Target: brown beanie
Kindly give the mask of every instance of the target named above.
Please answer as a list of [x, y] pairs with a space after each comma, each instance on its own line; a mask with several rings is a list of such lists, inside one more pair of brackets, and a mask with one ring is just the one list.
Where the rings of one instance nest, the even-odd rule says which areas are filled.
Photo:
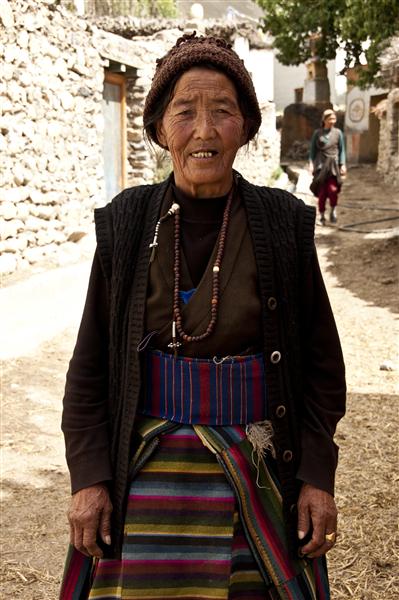
[[209, 64], [220, 70], [228, 76], [236, 87], [239, 98], [244, 98], [244, 102], [240, 103], [247, 107], [244, 116], [248, 124], [247, 142], [255, 136], [261, 124], [261, 115], [254, 87], [250, 76], [243, 62], [229, 44], [223, 39], [212, 37], [197, 37], [195, 32], [183, 35], [163, 58], [156, 60], [157, 64], [151, 87], [146, 99], [143, 116], [144, 126], [150, 138], [160, 146], [156, 132], [155, 124], [151, 122], [151, 118], [170, 83], [173, 79], [193, 67]]

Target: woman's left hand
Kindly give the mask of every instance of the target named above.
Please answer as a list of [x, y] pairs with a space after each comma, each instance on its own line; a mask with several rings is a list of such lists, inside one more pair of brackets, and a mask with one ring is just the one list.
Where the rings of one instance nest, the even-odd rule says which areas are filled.
[[341, 165], [340, 168], [340, 174], [341, 176], [345, 176], [347, 172], [346, 166], [345, 165]]
[[315, 558], [323, 555], [331, 549], [335, 542], [335, 536], [337, 529], [337, 511], [334, 498], [327, 492], [319, 489], [307, 483], [303, 483], [299, 497], [298, 504], [298, 535], [299, 539], [303, 539], [310, 530], [312, 534], [311, 540], [301, 548], [301, 554], [306, 555], [310, 558]]

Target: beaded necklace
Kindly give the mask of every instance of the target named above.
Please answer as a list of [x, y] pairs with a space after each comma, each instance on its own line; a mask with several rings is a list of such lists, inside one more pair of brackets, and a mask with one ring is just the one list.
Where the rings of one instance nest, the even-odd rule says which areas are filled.
[[170, 217], [174, 215], [174, 285], [173, 308], [172, 331], [172, 342], [167, 346], [174, 351], [175, 356], [177, 356], [177, 349], [183, 345], [177, 338], [177, 333], [184, 342], [192, 342], [201, 341], [210, 336], [214, 330], [217, 318], [219, 301], [219, 290], [220, 270], [223, 257], [234, 192], [234, 184], [229, 193], [224, 211], [219, 237], [216, 258], [213, 266], [212, 273], [211, 317], [207, 327], [204, 332], [198, 335], [189, 335], [183, 330], [182, 321], [182, 317], [180, 309], [180, 283], [181, 247], [180, 224], [180, 205], [174, 202], [165, 215], [160, 218], [155, 227], [154, 238], [150, 245], [151, 251], [150, 263], [154, 260], [156, 250], [158, 245], [159, 226]]
[[233, 197], [233, 186], [227, 199], [220, 231], [216, 257], [212, 271], [211, 318], [204, 332], [198, 335], [190, 335], [185, 332], [183, 328], [180, 306], [180, 280], [181, 250], [180, 227], [180, 209], [179, 205], [173, 205], [178, 207], [174, 212], [174, 286], [173, 309], [172, 332], [172, 342], [168, 345], [177, 355], [177, 349], [182, 346], [182, 342], [178, 341], [177, 336], [177, 332], [183, 342], [194, 342], [201, 341], [211, 335], [214, 330], [216, 324], [219, 302], [219, 290], [220, 270], [223, 257]]

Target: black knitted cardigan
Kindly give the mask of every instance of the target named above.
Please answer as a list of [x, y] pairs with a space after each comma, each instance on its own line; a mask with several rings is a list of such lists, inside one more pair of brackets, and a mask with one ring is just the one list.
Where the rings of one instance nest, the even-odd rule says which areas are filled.
[[[257, 264], [262, 305], [266, 385], [268, 390], [269, 408], [274, 427], [279, 479], [282, 487], [283, 507], [288, 528], [288, 539], [296, 540], [296, 504], [299, 487], [295, 478], [300, 456], [299, 416], [301, 412], [301, 333], [298, 304], [300, 278], [310, 261], [313, 251], [315, 211], [287, 192], [253, 185], [238, 175], [238, 189], [246, 210]], [[109, 403], [111, 448], [110, 453], [114, 478], [112, 483], [111, 494], [113, 505], [112, 537], [114, 544], [110, 555], [120, 555], [128, 478], [131, 439], [141, 384], [141, 370], [137, 347], [143, 335], [150, 248], [163, 197], [169, 184], [167, 180], [159, 184], [135, 187], [124, 190], [108, 205], [95, 211], [96, 234], [101, 265], [107, 280], [110, 302]], [[276, 408], [282, 405], [286, 406], [286, 415], [283, 419], [276, 416]], [[283, 358], [276, 364], [271, 361], [271, 354], [277, 350]], [[271, 297], [277, 299], [277, 309], [268, 301]]]

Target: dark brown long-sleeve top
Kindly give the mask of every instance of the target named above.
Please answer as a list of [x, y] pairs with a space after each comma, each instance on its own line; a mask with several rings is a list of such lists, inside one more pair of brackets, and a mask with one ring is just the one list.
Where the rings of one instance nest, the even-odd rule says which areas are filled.
[[[85, 306], [74, 352], [67, 375], [63, 425], [67, 440], [67, 458], [70, 471], [72, 492], [96, 483], [113, 479], [108, 457], [107, 410], [106, 401], [107, 391], [108, 331], [108, 302], [105, 278], [96, 251], [92, 267]], [[337, 331], [315, 250], [302, 287], [301, 304], [303, 309], [306, 344], [304, 351], [304, 393], [309, 415], [309, 429], [320, 430], [320, 425], [324, 427], [323, 435], [330, 435], [332, 427], [329, 422], [335, 423], [343, 414], [342, 398], [345, 394], [343, 365], [340, 347], [337, 343]], [[301, 480], [333, 493], [331, 474], [304, 460], [300, 465], [297, 476]], [[310, 453], [321, 453], [323, 449], [319, 443], [319, 437], [305, 434], [301, 437], [305, 458]], [[326, 399], [325, 422], [320, 423], [320, 399]], [[92, 397], [98, 397], [98, 402], [92, 402]]]
[[[320, 270], [313, 242], [314, 212], [285, 191], [255, 187], [239, 177], [238, 190], [245, 210], [257, 268], [261, 309], [260, 343], [264, 354], [270, 413], [274, 428], [279, 478], [282, 486], [283, 506], [293, 536], [296, 528], [294, 514], [290, 515], [302, 480], [333, 494], [338, 450], [333, 440], [336, 424], [345, 412], [345, 383], [343, 359], [337, 331]], [[73, 492], [102, 481], [108, 481], [113, 503], [113, 539], [117, 539], [114, 551], [117, 556], [123, 528], [123, 507], [128, 475], [129, 446], [141, 387], [138, 346], [144, 335], [146, 295], [151, 242], [168, 185], [168, 181], [161, 184], [126, 190], [109, 205], [95, 214], [99, 244], [93, 262], [85, 307], [76, 345], [67, 375], [62, 426], [66, 442], [66, 453]], [[124, 312], [117, 309], [132, 288], [133, 292]], [[281, 360], [275, 365], [271, 359], [274, 350], [281, 350]]]

